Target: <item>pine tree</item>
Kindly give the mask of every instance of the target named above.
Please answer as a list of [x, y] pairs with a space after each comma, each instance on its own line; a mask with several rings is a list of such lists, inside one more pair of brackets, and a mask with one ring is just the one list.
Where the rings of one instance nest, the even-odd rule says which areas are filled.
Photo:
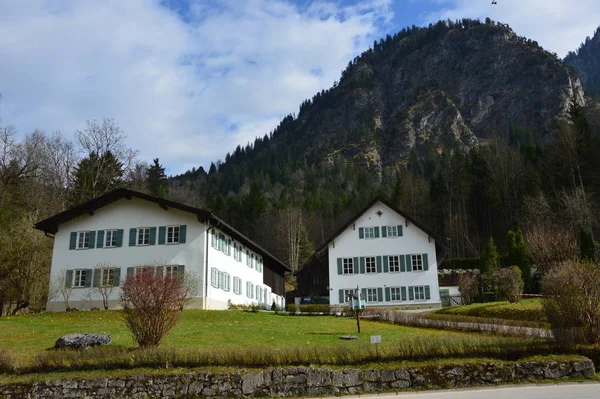
[[393, 205], [400, 209], [403, 209], [406, 199], [406, 194], [405, 194], [400, 174], [397, 174], [394, 189], [392, 195], [391, 201]]
[[152, 165], [149, 166], [146, 173], [147, 179], [147, 186], [150, 194], [162, 198], [166, 198], [168, 195], [167, 178], [165, 172], [165, 168], [159, 163], [159, 159], [155, 158]]
[[587, 229], [582, 226], [580, 229], [580, 254], [581, 258], [590, 261], [594, 262], [596, 259], [596, 249], [594, 241], [591, 233]]
[[93, 152], [87, 157], [81, 160], [75, 170], [72, 185], [70, 203], [74, 205], [84, 202], [122, 186], [124, 173], [123, 164], [113, 155], [111, 151], [108, 151], [100, 156]]
[[507, 240], [508, 250], [507, 261], [509, 266], [518, 266], [521, 270], [525, 286], [525, 291], [530, 293], [531, 287], [531, 277], [530, 266], [526, 248], [522, 231], [520, 229], [516, 231], [509, 230]]
[[489, 240], [484, 248], [481, 257], [481, 265], [480, 270], [482, 274], [491, 274], [499, 269], [499, 255], [494, 240], [491, 236]]

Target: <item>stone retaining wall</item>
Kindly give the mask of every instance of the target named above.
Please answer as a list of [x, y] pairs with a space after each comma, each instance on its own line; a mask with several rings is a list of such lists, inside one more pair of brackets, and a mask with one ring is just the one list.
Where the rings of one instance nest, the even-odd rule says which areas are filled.
[[459, 366], [443, 365], [417, 368], [371, 369], [364, 370], [356, 369], [334, 370], [322, 368], [279, 368], [258, 372], [209, 373], [201, 372], [169, 376], [142, 375], [125, 377], [113, 377], [90, 380], [59, 380], [24, 384], [0, 385], [0, 399], [59, 398], [132, 398], [136, 399], [157, 398], [228, 398], [282, 396], [324, 396], [400, 390], [404, 388], [415, 387], [448, 388], [453, 387], [505, 383], [515, 383], [539, 380], [556, 380], [569, 377], [592, 378], [596, 375], [592, 360], [567, 362], [553, 362], [477, 363]]

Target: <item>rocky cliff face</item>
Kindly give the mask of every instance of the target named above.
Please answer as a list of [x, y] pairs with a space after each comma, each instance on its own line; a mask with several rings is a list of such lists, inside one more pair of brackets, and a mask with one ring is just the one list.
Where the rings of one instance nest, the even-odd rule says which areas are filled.
[[504, 25], [467, 21], [452, 26], [442, 22], [428, 28], [417, 28], [380, 42], [352, 62], [344, 72], [338, 85], [302, 106], [294, 128], [273, 140], [301, 140], [308, 144], [307, 152], [315, 159], [325, 155], [351, 159], [364, 166], [385, 166], [407, 163], [413, 150], [422, 155], [430, 151], [467, 150], [496, 132], [507, 133], [511, 127], [526, 128], [546, 136], [555, 131], [555, 119], [565, 114], [570, 98], [573, 94], [584, 103], [582, 86], [575, 72], [560, 60], [532, 42], [518, 36]]
[[600, 96], [600, 28], [598, 28], [592, 38], [587, 38], [577, 51], [569, 53], [565, 59], [565, 62], [575, 68], [580, 75], [586, 94], [593, 96]]

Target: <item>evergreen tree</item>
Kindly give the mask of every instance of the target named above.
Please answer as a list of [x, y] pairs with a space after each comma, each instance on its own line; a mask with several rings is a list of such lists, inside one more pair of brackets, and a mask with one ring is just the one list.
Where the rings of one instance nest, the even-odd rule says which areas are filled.
[[167, 178], [165, 172], [165, 168], [159, 163], [159, 159], [155, 158], [152, 165], [149, 166], [146, 173], [147, 181], [147, 186], [150, 194], [162, 198], [167, 198], [168, 194]]
[[257, 181], [252, 183], [250, 191], [248, 195], [244, 198], [242, 206], [244, 213], [244, 217], [248, 222], [253, 223], [257, 221], [264, 213], [267, 208], [268, 204], [267, 199], [264, 194]]
[[493, 238], [491, 236], [483, 250], [480, 260], [481, 270], [481, 274], [491, 274], [499, 269], [499, 256], [496, 245]]
[[87, 157], [82, 159], [75, 169], [73, 178], [70, 202], [74, 205], [84, 202], [122, 186], [124, 173], [123, 164], [113, 155], [111, 151], [107, 151], [102, 156], [92, 153]]
[[588, 230], [582, 226], [580, 229], [580, 255], [582, 259], [594, 262], [596, 259], [596, 249], [594, 241], [592, 235], [589, 230]]
[[406, 198], [400, 174], [397, 174], [394, 189], [392, 195], [391, 201], [393, 205], [400, 209], [403, 209], [405, 204]]
[[512, 266], [518, 266], [521, 270], [526, 292], [530, 292], [531, 288], [531, 276], [529, 260], [522, 231], [520, 229], [515, 232], [511, 230], [508, 232], [507, 241], [508, 250], [507, 259], [507, 265]]

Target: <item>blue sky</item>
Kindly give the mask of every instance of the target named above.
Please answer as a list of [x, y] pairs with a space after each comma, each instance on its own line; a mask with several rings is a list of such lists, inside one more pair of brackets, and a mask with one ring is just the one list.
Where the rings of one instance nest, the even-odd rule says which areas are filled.
[[578, 0], [575, 8], [571, 0], [500, 0], [493, 7], [490, 0], [161, 0], [30, 0], [26, 2], [0, 1], [0, 125], [15, 125], [20, 135], [39, 129], [49, 133], [58, 130], [69, 138], [90, 119], [114, 118], [128, 135], [128, 144], [139, 151], [140, 159], [148, 161], [158, 156], [171, 175], [224, 158], [226, 153], [272, 130], [284, 115], [297, 111], [301, 101], [332, 85], [350, 59], [365, 50], [377, 39], [408, 25], [422, 25], [448, 18], [490, 18], [509, 24], [519, 34], [537, 40], [542, 46], [562, 56], [579, 45], [600, 23], [600, 11], [596, 0]]

